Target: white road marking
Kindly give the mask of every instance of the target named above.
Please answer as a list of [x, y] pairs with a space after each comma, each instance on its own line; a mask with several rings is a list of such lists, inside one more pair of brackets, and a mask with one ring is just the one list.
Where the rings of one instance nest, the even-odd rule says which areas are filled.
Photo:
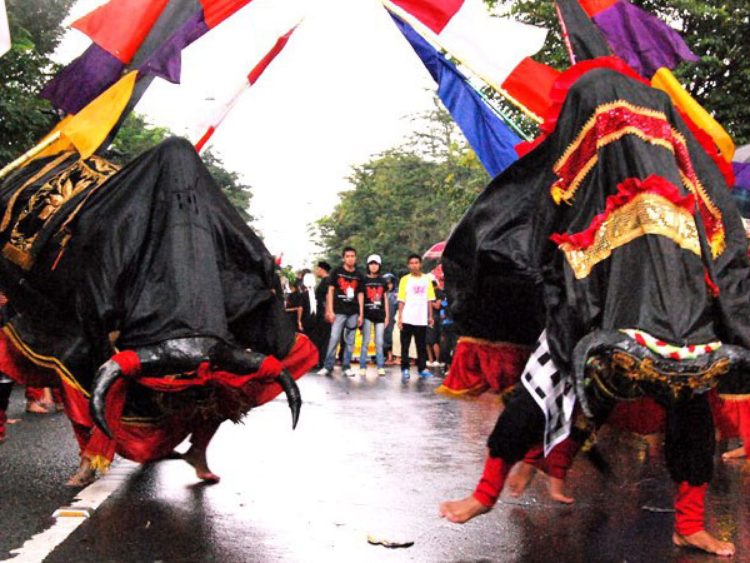
[[89, 486], [80, 491], [71, 505], [59, 509], [54, 512], [60, 515], [55, 518], [55, 522], [51, 527], [27, 540], [22, 547], [12, 550], [13, 557], [5, 560], [15, 563], [41, 563], [58, 546], [69, 536], [114, 492], [142, 465], [119, 458], [113, 462], [107, 473]]

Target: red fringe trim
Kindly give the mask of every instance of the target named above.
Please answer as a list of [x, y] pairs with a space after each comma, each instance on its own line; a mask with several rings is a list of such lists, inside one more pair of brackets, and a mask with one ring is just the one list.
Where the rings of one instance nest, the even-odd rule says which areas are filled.
[[501, 393], [519, 382], [524, 368], [531, 351], [529, 347], [504, 343], [497, 343], [485, 342], [461, 338], [457, 343], [449, 373], [443, 382], [438, 391], [451, 396], [470, 395], [477, 395], [489, 390], [494, 393]]

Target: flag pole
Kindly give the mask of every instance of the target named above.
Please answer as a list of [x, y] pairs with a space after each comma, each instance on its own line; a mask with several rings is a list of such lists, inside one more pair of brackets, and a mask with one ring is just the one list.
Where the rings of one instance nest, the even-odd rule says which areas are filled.
[[16, 169], [24, 165], [61, 138], [61, 131], [58, 131], [41, 142], [13, 161], [0, 170], [0, 180]]
[[[431, 30], [407, 12], [389, 0], [380, 0], [386, 9], [390, 12], [413, 27], [419, 34], [424, 39], [430, 43], [439, 50], [443, 51], [459, 62], [462, 66], [467, 68], [475, 77], [483, 82], [520, 110], [530, 119], [539, 125], [544, 120], [532, 112], [512, 96], [499, 85], [494, 84], [489, 78], [479, 73], [468, 64], [460, 57], [457, 56], [444, 46]], [[506, 123], [514, 129], [521, 131], [509, 116], [504, 116], [496, 107], [495, 110]], [[490, 102], [485, 96], [485, 101]], [[526, 135], [521, 133], [522, 137]]]

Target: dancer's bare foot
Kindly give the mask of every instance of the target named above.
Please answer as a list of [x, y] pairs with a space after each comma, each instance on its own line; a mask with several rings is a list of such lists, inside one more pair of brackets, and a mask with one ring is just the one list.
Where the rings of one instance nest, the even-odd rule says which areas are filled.
[[506, 487], [512, 497], [519, 497], [526, 489], [536, 475], [536, 468], [532, 465], [524, 462], [520, 462], [513, 467], [506, 481]]
[[440, 504], [439, 515], [454, 523], [464, 523], [479, 515], [489, 512], [491, 509], [482, 504], [472, 495], [460, 500], [447, 501]]
[[26, 407], [26, 412], [34, 414], [49, 414], [50, 412], [46, 407], [41, 401], [28, 401]]
[[564, 494], [564, 480], [559, 478], [552, 477], [550, 476], [548, 480], [548, 492], [551, 499], [557, 502], [567, 504], [571, 504], [575, 502], [574, 498], [568, 496]]
[[732, 557], [735, 552], [735, 546], [730, 542], [724, 542], [715, 537], [705, 530], [702, 530], [693, 534], [686, 536], [677, 533], [673, 533], [673, 544], [679, 547], [689, 547], [722, 557]]
[[742, 458], [746, 456], [746, 451], [744, 446], [726, 452], [722, 454], [722, 460], [726, 461], [734, 459]]
[[91, 463], [89, 459], [83, 458], [78, 469], [69, 479], [66, 483], [66, 486], [75, 488], [87, 486], [96, 480], [96, 471], [91, 467]]
[[221, 478], [210, 470], [207, 464], [206, 453], [205, 449], [201, 449], [193, 446], [181, 457], [192, 466], [193, 466], [199, 479], [212, 483], [218, 483]]

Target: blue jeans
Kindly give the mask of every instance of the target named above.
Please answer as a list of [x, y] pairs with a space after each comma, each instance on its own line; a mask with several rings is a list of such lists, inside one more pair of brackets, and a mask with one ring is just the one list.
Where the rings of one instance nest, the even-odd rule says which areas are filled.
[[376, 362], [378, 368], [384, 368], [384, 357], [383, 348], [385, 325], [383, 322], [375, 322], [365, 319], [362, 328], [362, 343], [360, 357], [360, 368], [365, 368], [367, 364], [367, 351], [370, 340], [371, 327], [374, 325], [376, 354]]
[[358, 314], [351, 315], [337, 314], [331, 328], [331, 332], [326, 356], [324, 366], [328, 371], [332, 371], [336, 357], [336, 353], [342, 332], [344, 333], [345, 347], [342, 363], [342, 368], [345, 370], [350, 368], [358, 320]]

